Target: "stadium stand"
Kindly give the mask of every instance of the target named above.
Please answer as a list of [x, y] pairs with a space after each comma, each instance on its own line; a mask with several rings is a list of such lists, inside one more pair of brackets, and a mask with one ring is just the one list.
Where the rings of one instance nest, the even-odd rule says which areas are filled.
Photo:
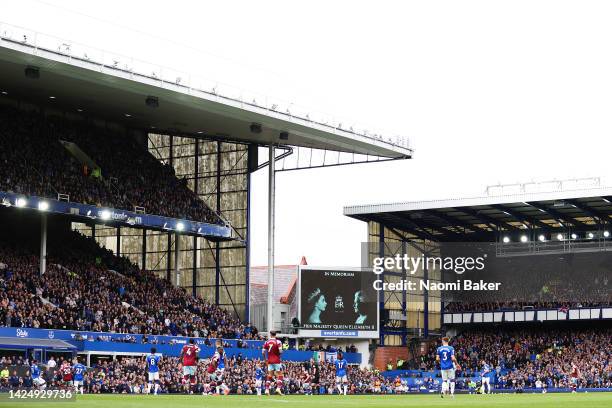
[[[612, 353], [609, 346], [612, 335], [612, 328], [601, 327], [597, 329], [576, 328], [505, 330], [498, 328], [494, 330], [470, 329], [455, 337], [452, 341], [458, 361], [462, 368], [458, 375], [465, 389], [470, 379], [480, 380], [482, 364], [486, 362], [494, 367], [492, 384], [499, 389], [523, 390], [529, 388], [551, 388], [568, 388], [572, 362], [577, 365], [582, 374], [579, 388], [612, 388]], [[421, 378], [440, 376], [435, 370], [435, 354], [438, 343], [433, 343], [428, 352], [418, 359], [416, 370], [405, 371], [403, 375]], [[393, 372], [388, 374], [392, 376], [399, 372]]]
[[229, 312], [199, 298], [189, 295], [184, 289], [175, 287], [151, 273], [139, 269], [124, 258], [118, 258], [109, 251], [99, 247], [95, 240], [67, 230], [50, 248], [48, 272], [40, 277], [38, 273], [38, 258], [25, 242], [17, 242], [14, 235], [3, 234], [0, 238], [0, 326], [63, 329], [139, 334], [176, 335], [214, 338], [245, 339], [259, 338], [257, 330], [248, 324], [243, 324]]
[[[133, 211], [136, 206], [144, 208], [147, 213], [219, 224], [224, 222], [187, 187], [185, 179], [177, 179], [172, 168], [161, 163], [132, 139], [95, 126], [86, 122], [79, 122], [57, 117], [46, 117], [38, 111], [26, 111], [0, 104], [0, 190], [55, 199], [61, 194], [69, 195], [70, 201]], [[74, 143], [98, 167], [94, 168], [80, 161], [63, 146], [61, 141]]]
[[612, 259], [608, 253], [575, 254], [563, 257], [553, 256], [528, 257], [524, 260], [520, 258], [504, 262], [499, 269], [495, 271], [493, 276], [489, 273], [475, 273], [472, 279], [495, 280], [501, 283], [502, 290], [494, 292], [481, 292], [476, 295], [465, 291], [454, 292], [451, 297], [452, 301], [445, 303], [445, 311], [451, 313], [473, 311], [502, 311], [529, 309], [560, 309], [603, 306], [612, 304], [609, 270], [605, 266], [611, 263]]

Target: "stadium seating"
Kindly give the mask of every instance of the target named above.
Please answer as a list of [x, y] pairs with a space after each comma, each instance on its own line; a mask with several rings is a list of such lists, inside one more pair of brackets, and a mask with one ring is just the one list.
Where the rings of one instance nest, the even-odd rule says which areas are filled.
[[[197, 221], [222, 224], [222, 220], [186, 186], [186, 180], [177, 178], [172, 167], [164, 165], [152, 156], [144, 146], [140, 146], [130, 137], [97, 127], [85, 122], [78, 122], [60, 118], [46, 118], [38, 112], [28, 112], [0, 104], [0, 191], [4, 191], [57, 199], [59, 194], [68, 194], [70, 201], [132, 211], [136, 206], [144, 208], [147, 213]], [[73, 142], [100, 168], [100, 172], [83, 164], [64, 148], [60, 141]]]
[[41, 277], [38, 273], [38, 257], [24, 245], [4, 236], [0, 238], [0, 326], [81, 330], [107, 332], [190, 336], [214, 338], [229, 338], [254, 339], [259, 337], [256, 328], [242, 323], [231, 313], [199, 298], [189, 295], [184, 289], [175, 287], [151, 273], [139, 269], [124, 258], [118, 258], [108, 251], [99, 247], [96, 242], [75, 232], [67, 232], [63, 238], [50, 241], [47, 272]]
[[[580, 388], [612, 388], [612, 352], [609, 347], [612, 336], [612, 328], [594, 329], [518, 330], [510, 331], [498, 330], [470, 330], [452, 339], [451, 345], [455, 347], [456, 357], [462, 369], [458, 376], [468, 378], [479, 375], [483, 360], [495, 367], [495, 384], [497, 388], [523, 389], [535, 387], [538, 379], [548, 387], [567, 387], [571, 363], [576, 364], [582, 373]], [[435, 354], [436, 346], [432, 346], [429, 352], [420, 358], [418, 368], [423, 371], [435, 370]]]

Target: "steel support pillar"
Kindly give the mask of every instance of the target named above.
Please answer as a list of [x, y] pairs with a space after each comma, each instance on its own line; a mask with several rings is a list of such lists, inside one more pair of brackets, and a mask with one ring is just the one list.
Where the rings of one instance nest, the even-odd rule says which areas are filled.
[[40, 260], [39, 270], [39, 274], [42, 276], [46, 271], [47, 246], [47, 214], [43, 213], [41, 215], [41, 226], [40, 247], [39, 262]]
[[198, 237], [194, 235], [193, 239], [192, 266], [192, 294], [195, 298], [197, 291], [197, 272], [198, 264], [197, 260], [198, 250]]
[[[221, 153], [222, 145], [220, 141], [217, 141], [217, 158], [216, 162], [217, 166], [216, 177], [216, 209], [219, 214], [221, 213], [221, 159], [222, 161]], [[215, 248], [215, 304], [219, 306], [220, 300], [221, 271], [220, 251], [220, 243], [216, 241]]]
[[[429, 291], [426, 287], [423, 292], [423, 314], [424, 312], [423, 320], [423, 324], [424, 328], [423, 333], [423, 337], [427, 338], [429, 335], [429, 307], [428, 303], [429, 299]], [[428, 272], [427, 262], [425, 262], [423, 269], [423, 279], [426, 283], [429, 279], [429, 270]], [[424, 255], [427, 256], [427, 254]]]
[[121, 229], [122, 228], [118, 227], [116, 229], [116, 256], [119, 257], [121, 256]]
[[147, 254], [146, 248], [147, 244], [146, 229], [142, 229], [142, 243], [141, 262], [142, 264], [141, 269], [145, 270], [146, 268], [146, 252]]
[[269, 146], [269, 168], [268, 191], [268, 284], [267, 307], [267, 327], [268, 331], [274, 330], [274, 261], [274, 243], [275, 211], [275, 147], [272, 145]]
[[166, 280], [171, 283], [171, 246], [172, 234], [169, 232], [167, 235], [167, 244], [166, 265]]
[[[405, 316], [404, 327], [405, 332], [402, 336], [401, 341], [402, 347], [407, 345], [406, 333], [408, 325], [407, 304], [407, 291], [404, 286], [402, 293], [402, 311], [404, 318]], [[402, 238], [401, 245], [401, 255], [403, 259], [406, 254], [407, 248], [406, 241]], [[406, 279], [406, 271], [405, 266], [402, 262], [402, 279]]]
[[180, 237], [178, 233], [176, 233], [175, 236], [174, 262], [174, 268], [176, 284], [177, 287], [180, 286], [180, 267], [179, 263], [180, 255]]
[[[385, 246], [384, 242], [385, 238], [384, 233], [384, 224], [379, 223], [379, 241], [378, 256], [383, 259], [385, 255], [384, 246]], [[379, 314], [384, 321], [384, 290], [378, 291], [379, 310]], [[380, 324], [379, 333], [380, 333], [379, 340], [379, 345], [384, 346], [385, 342], [384, 335], [384, 328], [380, 321], [379, 324]], [[384, 282], [385, 272], [383, 268], [383, 271], [379, 278]]]

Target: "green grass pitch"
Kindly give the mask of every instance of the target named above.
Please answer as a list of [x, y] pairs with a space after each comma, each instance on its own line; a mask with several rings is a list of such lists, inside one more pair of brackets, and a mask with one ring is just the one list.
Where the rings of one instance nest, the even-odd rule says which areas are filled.
[[[550, 408], [575, 407], [584, 408], [593, 407], [612, 408], [612, 393], [588, 393], [580, 392], [576, 394], [505, 394], [483, 395], [456, 395], [454, 399], [448, 398], [441, 399], [438, 395], [399, 395], [327, 396], [244, 396], [234, 395], [226, 396], [176, 395], [90, 395], [78, 396], [76, 401], [64, 402], [43, 402], [54, 408], [90, 407], [95, 408], [167, 408], [171, 407], [176, 408], [208, 407], [213, 408], [250, 408], [297, 407], [301, 408], [342, 407], [352, 408], [361, 407], [452, 407], [456, 408], [525, 407]], [[42, 402], [20, 402], [14, 403], [4, 400], [0, 406], [25, 407], [40, 407]]]

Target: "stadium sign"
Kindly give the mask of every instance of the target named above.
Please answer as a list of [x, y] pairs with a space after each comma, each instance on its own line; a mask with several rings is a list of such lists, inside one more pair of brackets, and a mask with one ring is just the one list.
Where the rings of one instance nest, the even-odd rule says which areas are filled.
[[372, 285], [377, 276], [371, 270], [359, 268], [327, 268], [307, 266], [300, 266], [298, 272], [298, 291], [299, 295], [298, 312], [301, 327], [299, 331], [300, 336], [340, 338], [344, 337], [359, 338], [379, 338], [379, 319], [378, 296]]
[[179, 231], [185, 234], [197, 235], [205, 237], [229, 239], [233, 236], [230, 226], [212, 224], [187, 220], [183, 220], [149, 214], [142, 214], [130, 211], [107, 208], [101, 208], [96, 206], [32, 196], [27, 196], [6, 192], [0, 192], [0, 203], [5, 206], [21, 208], [25, 210], [35, 210], [48, 213], [63, 214], [82, 218], [99, 223], [109, 222], [129, 226], [138, 226], [150, 229], [164, 231]]

